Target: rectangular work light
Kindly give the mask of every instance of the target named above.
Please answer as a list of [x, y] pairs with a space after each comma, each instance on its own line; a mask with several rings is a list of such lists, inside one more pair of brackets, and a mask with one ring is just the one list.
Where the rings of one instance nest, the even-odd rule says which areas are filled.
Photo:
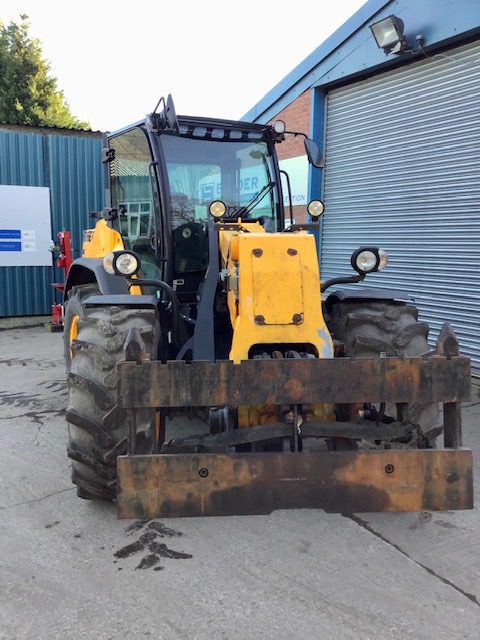
[[378, 47], [383, 49], [386, 54], [393, 53], [397, 53], [408, 48], [408, 44], [404, 36], [404, 24], [401, 19], [393, 15], [392, 15], [370, 26], [370, 28]]

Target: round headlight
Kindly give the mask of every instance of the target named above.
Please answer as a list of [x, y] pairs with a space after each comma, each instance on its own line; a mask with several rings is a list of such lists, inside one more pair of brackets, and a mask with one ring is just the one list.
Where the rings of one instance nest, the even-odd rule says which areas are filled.
[[356, 258], [356, 265], [359, 270], [363, 272], [369, 272], [374, 270], [377, 266], [377, 257], [374, 252], [368, 251], [362, 251]]
[[125, 252], [118, 255], [114, 263], [114, 267], [117, 273], [125, 276], [129, 276], [133, 275], [138, 271], [139, 267], [139, 262], [137, 258], [134, 254]]
[[377, 268], [378, 260], [377, 255], [373, 252], [368, 250], [364, 250], [357, 255], [355, 260], [355, 264], [358, 271], [366, 273], [373, 271]]
[[222, 201], [218, 200], [219, 201], [214, 201], [210, 204], [209, 209], [210, 214], [215, 218], [218, 219], [222, 217], [226, 212], [226, 206]]
[[359, 273], [368, 273], [377, 271], [380, 263], [380, 259], [379, 250], [374, 247], [361, 247], [352, 254], [351, 261], [352, 268]]
[[112, 275], [116, 274], [115, 273], [114, 264], [114, 253], [110, 252], [103, 257], [103, 267], [106, 272]]
[[140, 268], [140, 261], [137, 255], [133, 252], [120, 250], [106, 254], [103, 259], [103, 266], [106, 272], [113, 275], [131, 276], [137, 273]]
[[273, 128], [276, 134], [284, 134], [286, 129], [285, 121], [281, 120], [276, 120], [273, 124]]
[[307, 207], [307, 210], [310, 216], [314, 218], [318, 218], [319, 217], [324, 213], [325, 207], [323, 202], [319, 200], [311, 200]]

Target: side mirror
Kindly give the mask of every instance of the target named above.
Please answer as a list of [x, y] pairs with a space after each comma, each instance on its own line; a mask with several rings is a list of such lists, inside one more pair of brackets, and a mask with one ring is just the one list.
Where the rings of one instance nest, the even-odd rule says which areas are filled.
[[170, 128], [178, 134], [179, 132], [179, 126], [174, 105], [173, 99], [170, 93], [167, 98], [165, 110], [165, 116], [168, 124]]
[[310, 164], [317, 168], [324, 168], [325, 164], [320, 150], [316, 142], [309, 138], [305, 138], [304, 144], [306, 153]]

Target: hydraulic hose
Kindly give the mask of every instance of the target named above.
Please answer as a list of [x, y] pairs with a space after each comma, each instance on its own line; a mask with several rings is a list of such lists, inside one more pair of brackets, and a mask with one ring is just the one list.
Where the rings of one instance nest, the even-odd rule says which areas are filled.
[[164, 291], [172, 303], [173, 319], [172, 327], [173, 331], [174, 341], [179, 350], [188, 337], [186, 331], [185, 326], [180, 311], [180, 306], [177, 294], [170, 285], [163, 281], [154, 279], [134, 278], [136, 279], [130, 281], [131, 285], [143, 287], [150, 286], [160, 290]]

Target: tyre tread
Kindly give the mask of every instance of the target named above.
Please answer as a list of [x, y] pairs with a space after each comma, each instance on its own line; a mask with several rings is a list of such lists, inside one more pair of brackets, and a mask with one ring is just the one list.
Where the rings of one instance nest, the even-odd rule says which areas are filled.
[[[72, 482], [77, 485], [77, 494], [86, 499], [115, 500], [116, 458], [127, 451], [127, 438], [132, 415], [130, 410], [120, 409], [116, 402], [117, 364], [124, 359], [123, 346], [129, 329], [133, 327], [139, 329], [149, 354], [154, 357], [156, 350], [156, 312], [152, 309], [127, 309], [120, 307], [97, 306], [83, 308], [78, 324], [78, 335], [72, 346], [73, 357], [67, 378], [69, 390], [69, 403], [66, 414], [69, 425], [69, 443], [67, 452], [72, 461]], [[153, 411], [145, 411], [141, 414], [144, 421], [139, 424], [140, 436], [145, 437], [142, 430], [148, 428]]]

